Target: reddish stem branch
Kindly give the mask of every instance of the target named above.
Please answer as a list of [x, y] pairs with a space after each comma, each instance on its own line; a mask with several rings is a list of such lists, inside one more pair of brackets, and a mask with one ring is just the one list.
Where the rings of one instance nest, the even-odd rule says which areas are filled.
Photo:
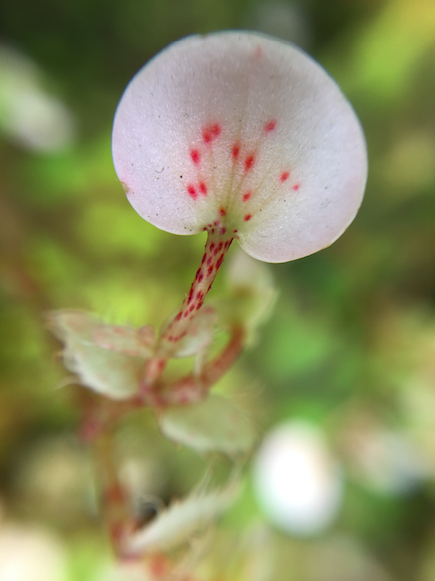
[[191, 373], [175, 381], [167, 380], [169, 381], [160, 380], [152, 386], [142, 386], [141, 393], [142, 403], [149, 406], [161, 409], [171, 405], [186, 405], [203, 399], [211, 388], [224, 374], [232, 365], [242, 350], [245, 336], [244, 329], [239, 326], [233, 328], [229, 339], [226, 345], [218, 355], [204, 366], [202, 372], [198, 375]]

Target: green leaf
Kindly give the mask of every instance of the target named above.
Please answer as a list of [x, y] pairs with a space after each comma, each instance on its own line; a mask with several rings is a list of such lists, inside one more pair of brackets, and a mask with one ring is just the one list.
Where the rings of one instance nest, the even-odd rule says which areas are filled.
[[237, 496], [239, 488], [237, 479], [231, 478], [230, 483], [225, 488], [206, 493], [195, 493], [180, 501], [174, 502], [165, 510], [160, 513], [157, 518], [144, 528], [125, 536], [125, 552], [134, 554], [143, 552], [166, 551], [174, 549], [190, 541], [193, 535], [207, 528], [233, 503]]
[[202, 453], [216, 451], [222, 452], [230, 457], [236, 457], [248, 453], [255, 442], [256, 436], [253, 424], [245, 414], [229, 400], [219, 395], [211, 394], [206, 400], [184, 407], [175, 407], [167, 409], [160, 415], [159, 422], [161, 430], [168, 439], [181, 443]]
[[149, 358], [153, 355], [154, 333], [152, 326], [147, 326], [137, 329], [125, 326], [114, 326], [101, 324], [95, 328], [93, 335], [96, 345], [102, 348], [112, 350], [121, 353], [130, 357], [141, 357], [145, 359]]
[[76, 374], [81, 384], [97, 392], [116, 400], [125, 399], [132, 396], [137, 391], [144, 363], [143, 359], [136, 357], [130, 357], [124, 354], [97, 346], [93, 338], [95, 330], [102, 325], [101, 321], [93, 316], [84, 312], [71, 310], [63, 310], [50, 313], [48, 320], [49, 325], [54, 333], [65, 345], [63, 353], [64, 365], [70, 371]]

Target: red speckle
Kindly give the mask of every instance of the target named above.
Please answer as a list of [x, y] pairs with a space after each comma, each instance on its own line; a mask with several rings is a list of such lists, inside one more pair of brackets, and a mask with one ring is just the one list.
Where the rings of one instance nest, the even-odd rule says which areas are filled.
[[213, 234], [215, 233], [215, 229], [213, 227], [211, 230], [212, 235]]
[[232, 150], [232, 157], [235, 161], [237, 159], [240, 153], [240, 145], [238, 144], [234, 144]]
[[189, 311], [185, 311], [184, 314], [184, 318], [187, 318], [188, 314], [189, 316]]
[[192, 304], [189, 309], [189, 312], [191, 312], [195, 309], [195, 305], [193, 304]]
[[211, 266], [210, 266], [207, 272], [207, 276], [210, 276], [211, 275], [213, 271], [213, 267]]
[[192, 184], [190, 184], [187, 186], [187, 190], [189, 194], [194, 200], [197, 198], [197, 194], [196, 189]]
[[203, 278], [204, 278], [204, 274], [201, 273], [199, 277], [198, 278], [198, 283], [202, 282]]
[[189, 292], [188, 299], [188, 304], [190, 304], [190, 303], [193, 299], [193, 289], [192, 286]]
[[199, 310], [201, 307], [203, 303], [202, 299], [198, 304], [196, 308], [196, 310]]
[[212, 251], [214, 249], [215, 245], [215, 244], [213, 241], [210, 246], [210, 251]]
[[247, 192], [243, 195], [242, 200], [245, 202], [249, 200], [251, 198], [252, 194], [249, 190], [248, 192]]
[[247, 156], [244, 163], [245, 170], [246, 172], [250, 170], [253, 166], [255, 161], [255, 156], [251, 154], [252, 155]]
[[221, 217], [222, 215], [222, 217], [226, 216], [226, 210], [224, 208], [220, 208], [219, 213]]
[[216, 263], [216, 271], [218, 270], [222, 263], [224, 258], [224, 253], [222, 253]]
[[199, 149], [191, 149], [190, 152], [190, 156], [194, 164], [197, 165], [200, 163], [200, 152], [197, 150]]
[[179, 321], [182, 317], [182, 311], [180, 311], [175, 318], [176, 321]]
[[158, 579], [162, 579], [167, 575], [170, 570], [170, 560], [163, 555], [158, 554], [150, 560], [150, 569], [153, 576]]
[[203, 128], [202, 133], [203, 140], [206, 144], [210, 144], [213, 141], [220, 135], [222, 131], [221, 127], [218, 123], [214, 123]]
[[254, 52], [254, 58], [259, 59], [263, 56], [263, 50], [261, 46], [259, 45], [258, 44]]
[[198, 291], [196, 295], [196, 299], [199, 300], [201, 300], [203, 297], [204, 296], [202, 291]]
[[266, 132], [270, 132], [274, 130], [275, 129], [277, 124], [277, 120], [275, 119], [271, 120], [265, 124], [265, 130]]
[[281, 174], [280, 179], [281, 183], [285, 182], [288, 178], [290, 174], [290, 172], [289, 171], [285, 171]]
[[226, 232], [226, 227], [221, 227], [219, 231], [220, 235], [224, 235]]
[[293, 190], [296, 191], [298, 191], [300, 186], [298, 185], [300, 184], [297, 184], [293, 186]]
[[199, 184], [199, 188], [200, 192], [204, 195], [206, 195], [208, 190], [206, 184], [204, 182], [200, 182]]
[[218, 226], [219, 225], [219, 221], [215, 221], [214, 224], [214, 226]]
[[223, 243], [224, 242], [220, 241], [217, 247], [217, 251], [219, 252], [223, 247]]
[[209, 266], [212, 262], [213, 261], [213, 257], [211, 256], [210, 256], [207, 261], [207, 265]]
[[246, 214], [244, 217], [244, 221], [246, 221], [246, 222], [250, 220], [252, 217], [252, 215], [250, 214]]

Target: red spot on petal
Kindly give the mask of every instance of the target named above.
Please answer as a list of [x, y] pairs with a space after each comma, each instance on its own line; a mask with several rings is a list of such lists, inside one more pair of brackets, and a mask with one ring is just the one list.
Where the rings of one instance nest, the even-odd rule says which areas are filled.
[[192, 304], [189, 309], [189, 312], [191, 312], [195, 309], [195, 305], [193, 304]]
[[232, 157], [235, 161], [239, 156], [240, 152], [240, 145], [238, 144], [234, 144], [232, 150]]
[[182, 311], [180, 311], [175, 318], [176, 321], [179, 321], [182, 317]]
[[208, 190], [206, 184], [204, 182], [200, 182], [199, 185], [199, 189], [201, 193], [201, 194], [206, 195]]
[[300, 186], [298, 185], [300, 184], [295, 184], [293, 187], [294, 192], [295, 191], [298, 191]]
[[259, 59], [263, 56], [263, 50], [261, 46], [259, 45], [258, 45], [255, 50], [254, 53], [254, 58]]
[[218, 137], [221, 133], [222, 130], [220, 125], [218, 123], [214, 123], [211, 128], [211, 132], [214, 137]]
[[266, 132], [270, 132], [274, 130], [276, 128], [277, 124], [277, 120], [275, 119], [271, 120], [265, 124], [265, 130]]
[[203, 275], [202, 272], [198, 278], [198, 283], [201, 283], [204, 277], [204, 273]]
[[191, 149], [190, 152], [190, 156], [194, 164], [197, 165], [200, 163], [200, 152], [197, 150], [199, 149]]
[[202, 134], [203, 140], [206, 144], [210, 144], [213, 141], [220, 135], [222, 131], [221, 127], [218, 123], [214, 123], [203, 128], [202, 130]]
[[213, 261], [213, 257], [211, 256], [210, 256], [207, 261], [207, 265], [209, 266], [212, 262]]
[[203, 303], [202, 299], [198, 304], [196, 308], [196, 310], [199, 310], [201, 307]]
[[187, 187], [187, 190], [189, 194], [192, 198], [192, 199], [196, 200], [197, 198], [197, 192], [195, 187], [191, 184], [190, 183]]
[[220, 235], [224, 235], [226, 233], [226, 229], [225, 227], [221, 227], [219, 231]]
[[217, 251], [219, 252], [223, 247], [223, 243], [224, 242], [220, 241], [217, 247]]
[[210, 276], [211, 275], [213, 271], [213, 267], [211, 266], [210, 266], [207, 272], [207, 276]]
[[224, 217], [226, 214], [226, 210], [224, 208], [220, 208], [219, 212], [220, 216]]
[[251, 154], [252, 155], [247, 156], [244, 163], [245, 170], [246, 172], [250, 170], [253, 166], [255, 162], [255, 156]]
[[290, 174], [290, 172], [289, 171], [285, 171], [281, 174], [280, 179], [281, 183], [285, 182], [288, 178]]
[[215, 242], [212, 242], [210, 245], [210, 251], [211, 251], [213, 250], [215, 246]]
[[249, 190], [248, 192], [247, 192], [243, 195], [242, 200], [245, 202], [249, 200], [251, 198], [252, 194]]
[[250, 214], [246, 214], [244, 217], [244, 221], [246, 221], [246, 222], [250, 220], [252, 217], [252, 215]]

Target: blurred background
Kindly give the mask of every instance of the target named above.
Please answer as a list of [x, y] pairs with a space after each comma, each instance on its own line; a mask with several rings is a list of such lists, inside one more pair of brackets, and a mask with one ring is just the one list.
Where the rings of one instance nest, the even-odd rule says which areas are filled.
[[[270, 266], [280, 292], [276, 309], [258, 340], [219, 386], [247, 410], [266, 439], [254, 461], [242, 499], [221, 525], [218, 541], [213, 545], [207, 579], [263, 581], [435, 581], [435, 3], [431, 0], [77, 0], [0, 1], [0, 268], [0, 581], [92, 581], [109, 578], [110, 552], [97, 514], [91, 457], [76, 435], [79, 418], [77, 401], [84, 389], [73, 385], [57, 354], [61, 347], [45, 328], [44, 315], [48, 310], [73, 307], [95, 311], [115, 323], [159, 325], [184, 297], [202, 254], [203, 236], [180, 238], [161, 232], [143, 221], [130, 207], [111, 167], [110, 138], [114, 109], [129, 79], [155, 52], [185, 35], [225, 29], [252, 29], [296, 42], [314, 56], [338, 81], [359, 115], [367, 136], [370, 172], [365, 200], [353, 225], [331, 248], [297, 262]], [[119, 460], [128, 485], [168, 499], [186, 493], [204, 466], [204, 460], [163, 440], [145, 411], [127, 421], [119, 436]], [[273, 479], [273, 475], [300, 500], [294, 507]], [[227, 550], [242, 538], [234, 555]]]

